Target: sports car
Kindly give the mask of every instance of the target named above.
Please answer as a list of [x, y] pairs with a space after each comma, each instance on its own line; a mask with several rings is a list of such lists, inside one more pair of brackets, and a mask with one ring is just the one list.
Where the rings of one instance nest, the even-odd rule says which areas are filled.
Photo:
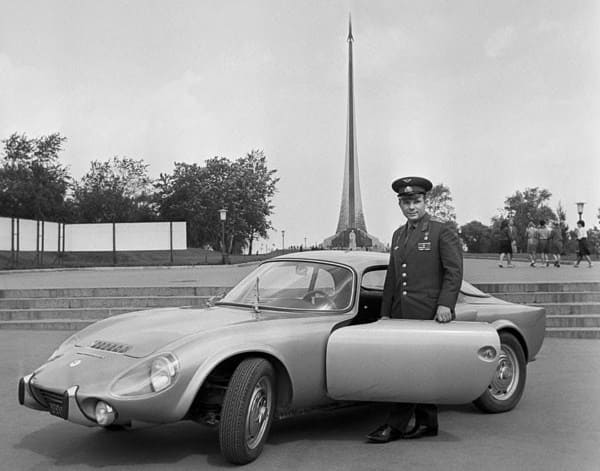
[[494, 413], [512, 410], [518, 403], [525, 387], [527, 363], [533, 360], [541, 347], [545, 330], [545, 311], [541, 308], [514, 304], [492, 297], [463, 282], [455, 312], [456, 320], [443, 325], [429, 320], [381, 319], [379, 315], [388, 254], [356, 251], [315, 251], [285, 255], [265, 261], [226, 294], [207, 307], [164, 308], [129, 313], [104, 319], [76, 333], [59, 346], [43, 365], [19, 381], [19, 401], [23, 406], [43, 411], [81, 425], [114, 429], [191, 420], [217, 428], [222, 455], [230, 462], [243, 465], [259, 457], [274, 419], [325, 406], [366, 401], [454, 404], [473, 402], [484, 412]]

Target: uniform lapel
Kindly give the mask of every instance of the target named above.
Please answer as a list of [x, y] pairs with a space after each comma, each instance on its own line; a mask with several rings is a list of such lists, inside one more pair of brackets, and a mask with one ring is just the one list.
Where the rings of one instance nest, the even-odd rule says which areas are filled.
[[398, 264], [399, 264], [404, 260], [406, 253], [407, 248], [407, 244], [405, 243], [406, 239], [406, 235], [408, 228], [408, 224], [403, 225], [397, 233], [397, 238], [394, 245], [393, 250], [395, 250], [397, 255], [396, 259]]

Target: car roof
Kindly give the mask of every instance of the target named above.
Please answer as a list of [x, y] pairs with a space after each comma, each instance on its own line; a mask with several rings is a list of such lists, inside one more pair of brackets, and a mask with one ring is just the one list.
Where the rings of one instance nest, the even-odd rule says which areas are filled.
[[361, 272], [370, 267], [375, 266], [387, 266], [389, 259], [389, 253], [376, 252], [372, 251], [361, 251], [355, 250], [351, 251], [335, 250], [311, 250], [281, 255], [270, 260], [303, 260], [329, 262], [344, 264], [352, 267], [359, 272]]

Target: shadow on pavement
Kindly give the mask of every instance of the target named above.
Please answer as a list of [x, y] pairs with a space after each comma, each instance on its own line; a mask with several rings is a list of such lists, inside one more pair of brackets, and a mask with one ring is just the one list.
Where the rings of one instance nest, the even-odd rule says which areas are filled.
[[[67, 423], [53, 424], [25, 436], [14, 448], [27, 450], [47, 458], [56, 466], [85, 465], [97, 468], [111, 466], [174, 464], [191, 457], [217, 467], [232, 467], [221, 457], [217, 431], [191, 422], [180, 423], [133, 430], [108, 431], [103, 429], [91, 429]], [[365, 435], [386, 421], [387, 409], [385, 404], [376, 403], [309, 413], [277, 421], [273, 424], [268, 441], [269, 445], [275, 446], [293, 442], [320, 441], [343, 441], [365, 443]], [[440, 407], [440, 433], [437, 437], [425, 438], [418, 441], [459, 442], [461, 438], [444, 431], [444, 410], [467, 414], [478, 414], [472, 405]]]
[[216, 465], [229, 466], [221, 457], [216, 430], [212, 430], [193, 423], [182, 423], [135, 430], [108, 431], [101, 429], [91, 429], [67, 423], [51, 425], [25, 436], [15, 447], [33, 452], [51, 460], [58, 466], [80, 465], [84, 464], [93, 467], [102, 467], [119, 465], [162, 464], [173, 464], [190, 457], [202, 460], [204, 455], [207, 462]]

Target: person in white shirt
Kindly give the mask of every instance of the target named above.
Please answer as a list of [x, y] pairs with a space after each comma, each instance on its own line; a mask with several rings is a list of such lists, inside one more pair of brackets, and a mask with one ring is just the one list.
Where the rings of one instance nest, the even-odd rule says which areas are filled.
[[575, 268], [578, 268], [580, 262], [584, 257], [588, 263], [588, 267], [591, 268], [592, 264], [589, 250], [587, 244], [587, 232], [584, 228], [586, 223], [582, 220], [577, 221], [577, 229], [575, 230], [578, 242], [578, 246], [577, 259], [574, 265]]

